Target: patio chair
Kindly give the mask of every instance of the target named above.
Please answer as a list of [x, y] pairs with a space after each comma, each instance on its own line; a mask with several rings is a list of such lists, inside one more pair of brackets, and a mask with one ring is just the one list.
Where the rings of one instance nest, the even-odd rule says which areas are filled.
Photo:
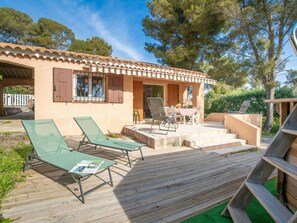
[[242, 101], [244, 102], [242, 103], [240, 108], [239, 111], [230, 111], [227, 113], [232, 113], [236, 114], [234, 113], [241, 114], [245, 114], [248, 108], [249, 108], [250, 102], [249, 100], [244, 100], [246, 101]]
[[97, 146], [110, 148], [120, 150], [127, 156], [129, 165], [131, 168], [131, 161], [130, 157], [129, 156], [129, 152], [140, 150], [140, 152], [142, 160], [144, 160], [143, 154], [141, 148], [146, 144], [143, 144], [135, 142], [131, 142], [120, 140], [107, 139], [98, 126], [92, 118], [87, 116], [88, 117], [74, 117], [74, 119], [82, 131], [84, 135], [83, 140], [81, 140], [79, 145], [78, 150], [80, 149], [81, 145], [87, 144], [91, 144], [95, 145], [96, 150]]
[[[174, 113], [170, 114], [172, 115], [167, 115], [164, 105], [163, 99], [159, 97], [148, 97], [147, 99], [149, 108], [151, 113], [152, 119], [151, 130], [154, 123], [156, 120], [158, 123], [160, 131], [161, 130], [163, 130], [167, 131], [166, 133], [167, 135], [170, 128], [174, 128], [174, 130], [175, 132], [178, 127], [178, 125], [176, 119], [176, 114]], [[166, 129], [162, 129], [161, 126], [162, 125], [163, 125], [168, 128]]]
[[189, 116], [189, 123], [192, 123], [192, 125], [200, 125], [199, 118], [200, 120], [200, 109], [201, 108], [197, 107], [192, 108], [196, 110], [196, 112], [191, 116]]
[[[85, 204], [85, 195], [98, 188], [106, 184], [113, 185], [110, 169], [114, 162], [103, 158], [74, 151], [71, 151], [65, 142], [64, 139], [57, 128], [53, 120], [22, 120], [22, 123], [33, 146], [33, 152], [27, 158], [24, 165], [24, 172], [28, 164], [28, 159], [32, 159], [35, 158], [48, 164], [52, 165], [69, 173], [73, 178], [78, 185], [80, 190], [80, 196], [77, 196], [80, 201]], [[98, 171], [94, 174], [87, 174], [75, 173], [69, 172], [71, 169], [83, 160], [98, 161], [103, 161], [102, 165], [99, 167]], [[104, 183], [99, 185], [92, 189], [86, 192], [83, 192], [82, 181], [92, 176], [95, 176], [100, 179], [104, 181]], [[96, 175], [106, 170], [108, 170], [109, 178], [108, 182]]]

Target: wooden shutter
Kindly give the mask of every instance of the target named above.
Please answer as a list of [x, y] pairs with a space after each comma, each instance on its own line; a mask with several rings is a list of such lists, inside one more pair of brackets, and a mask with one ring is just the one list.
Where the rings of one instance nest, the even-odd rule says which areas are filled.
[[108, 74], [108, 102], [113, 103], [123, 103], [123, 75]]
[[168, 84], [167, 91], [168, 89], [167, 102], [167, 106], [174, 106], [179, 103], [179, 85], [175, 84]]
[[73, 73], [71, 69], [55, 68], [54, 67], [53, 74], [53, 101], [56, 102], [71, 102], [72, 100], [72, 75]]
[[138, 110], [138, 111], [140, 115], [140, 121], [144, 120], [143, 119], [143, 92], [144, 94], [143, 86], [143, 82], [141, 81], [133, 81], [133, 110]]

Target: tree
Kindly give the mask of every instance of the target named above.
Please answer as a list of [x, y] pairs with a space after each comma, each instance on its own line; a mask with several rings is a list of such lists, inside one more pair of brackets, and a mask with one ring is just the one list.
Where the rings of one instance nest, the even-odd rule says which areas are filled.
[[[243, 77], [242, 83], [244, 83], [244, 79], [253, 78], [252, 84], [258, 86], [260, 81], [266, 92], [266, 99], [273, 99], [276, 85], [276, 73], [280, 68], [284, 66], [284, 61], [281, 61], [281, 54], [283, 50], [284, 40], [297, 16], [296, 0], [220, 0], [216, 1], [212, 0], [207, 1], [203, 0], [154, 0], [148, 4], [150, 15], [143, 19], [143, 25], [145, 34], [155, 39], [155, 43], [146, 43], [146, 49], [157, 57], [161, 63], [173, 66], [213, 73], [212, 76], [227, 83], [230, 83], [229, 72], [218, 72], [220, 68], [225, 68], [234, 72], [233, 80], [239, 80]], [[266, 116], [267, 116], [264, 129], [270, 131], [273, 121], [273, 103], [267, 104]], [[239, 83], [233, 86], [238, 87]]]
[[93, 54], [105, 56], [111, 56], [112, 52], [112, 47], [102, 39], [98, 37], [93, 37], [90, 39], [85, 40], [87, 41], [81, 40], [79, 40], [75, 39], [70, 46], [68, 50], [71, 51], [83, 53]]
[[68, 27], [50, 19], [44, 18], [40, 18], [36, 24], [34, 24], [34, 25], [30, 32], [31, 37], [30, 37], [32, 45], [46, 47], [46, 48], [62, 50], [67, 50], [71, 44], [75, 37], [74, 33]]
[[293, 89], [293, 93], [296, 98], [297, 94], [297, 70], [288, 70], [286, 74], [286, 78], [287, 78], [286, 84], [292, 87]]
[[153, 53], [160, 63], [176, 67], [197, 70], [202, 70], [198, 62], [203, 62], [206, 56], [214, 53], [213, 43], [216, 43], [215, 38], [225, 22], [221, 18], [221, 13], [216, 11], [217, 4], [216, 0], [161, 0], [153, 0], [152, 2], [148, 2], [147, 5], [150, 15], [145, 17], [142, 22], [145, 34], [151, 37], [155, 40], [153, 43], [146, 43], [145, 46], [147, 51]]
[[232, 87], [233, 88], [238, 88], [246, 84], [247, 82], [248, 74], [247, 76], [248, 69], [241, 63], [239, 63], [233, 60], [233, 58], [227, 57], [221, 57], [211, 62], [212, 66], [207, 72], [211, 77], [219, 82], [225, 83]]
[[33, 22], [32, 18], [26, 14], [23, 13], [18, 11], [11, 8], [0, 8], [0, 41], [5, 42], [24, 44], [24, 37], [26, 37], [29, 27], [32, 26]]
[[170, 66], [200, 71], [208, 73], [209, 77], [228, 84], [234, 88], [244, 86], [247, 82], [248, 78], [248, 69], [243, 64], [229, 56], [224, 54], [230, 47], [230, 43], [222, 41], [220, 36], [224, 27], [225, 21], [222, 12], [218, 11], [219, 2], [212, 0], [186, 0], [182, 1], [174, 0], [155, 0], [147, 4], [150, 14], [143, 19], [144, 33], [156, 40], [152, 43], [146, 43], [146, 50], [152, 53], [157, 57], [159, 62]]
[[[282, 66], [281, 55], [283, 50], [284, 40], [294, 22], [297, 18], [296, 0], [277, 0], [273, 1], [269, 0], [221, 0], [219, 10], [224, 14], [226, 23], [226, 33], [229, 40], [233, 42], [233, 56], [249, 65], [249, 73], [252, 74], [255, 79], [260, 79], [265, 90], [266, 99], [273, 99], [274, 97], [276, 85], [276, 73], [278, 66]], [[273, 103], [268, 103], [266, 110], [266, 121], [264, 125], [265, 130], [270, 131], [273, 123]]]

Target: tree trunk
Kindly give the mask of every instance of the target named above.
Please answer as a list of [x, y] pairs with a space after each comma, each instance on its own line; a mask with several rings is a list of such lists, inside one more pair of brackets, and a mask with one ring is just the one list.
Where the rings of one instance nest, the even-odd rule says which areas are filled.
[[[274, 119], [273, 110], [273, 103], [267, 103], [266, 108], [266, 120], [264, 126], [264, 130], [270, 132], [273, 124], [273, 117]], [[266, 87], [266, 99], [274, 99], [275, 89], [275, 87]]]

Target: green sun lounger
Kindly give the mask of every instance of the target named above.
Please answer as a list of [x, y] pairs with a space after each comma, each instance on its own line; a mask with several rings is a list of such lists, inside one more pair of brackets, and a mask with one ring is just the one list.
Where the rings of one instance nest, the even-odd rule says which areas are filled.
[[[78, 185], [80, 190], [81, 195], [77, 197], [85, 204], [85, 200], [84, 196], [94, 190], [106, 184], [113, 186], [110, 168], [114, 163], [114, 162], [95, 156], [70, 150], [61, 134], [57, 128], [53, 120], [23, 120], [22, 123], [28, 135], [33, 146], [33, 154], [30, 155], [30, 158], [35, 158], [49, 164], [68, 172], [69, 172], [75, 181]], [[83, 160], [101, 162], [99, 161], [104, 161], [103, 162], [95, 174], [85, 173], [73, 173], [69, 171], [75, 166]], [[86, 192], [83, 192], [82, 181], [90, 177], [91, 176], [95, 176], [100, 179], [104, 181], [104, 183], [99, 185], [92, 189]], [[96, 175], [108, 169], [109, 176], [109, 180], [105, 181]], [[24, 166], [24, 172], [26, 168], [28, 163], [28, 157]]]
[[121, 140], [119, 140], [107, 139], [100, 129], [91, 117], [74, 117], [74, 119], [82, 131], [84, 135], [83, 139], [80, 143], [78, 150], [79, 150], [80, 146], [86, 144], [91, 144], [95, 145], [95, 149], [98, 146], [102, 147], [106, 147], [114, 149], [120, 150], [126, 155], [128, 159], [129, 165], [131, 168], [131, 161], [129, 156], [129, 152], [134, 151], [140, 150], [140, 152], [142, 160], [144, 160], [143, 154], [141, 148], [146, 144], [143, 144], [135, 142], [129, 142]]

